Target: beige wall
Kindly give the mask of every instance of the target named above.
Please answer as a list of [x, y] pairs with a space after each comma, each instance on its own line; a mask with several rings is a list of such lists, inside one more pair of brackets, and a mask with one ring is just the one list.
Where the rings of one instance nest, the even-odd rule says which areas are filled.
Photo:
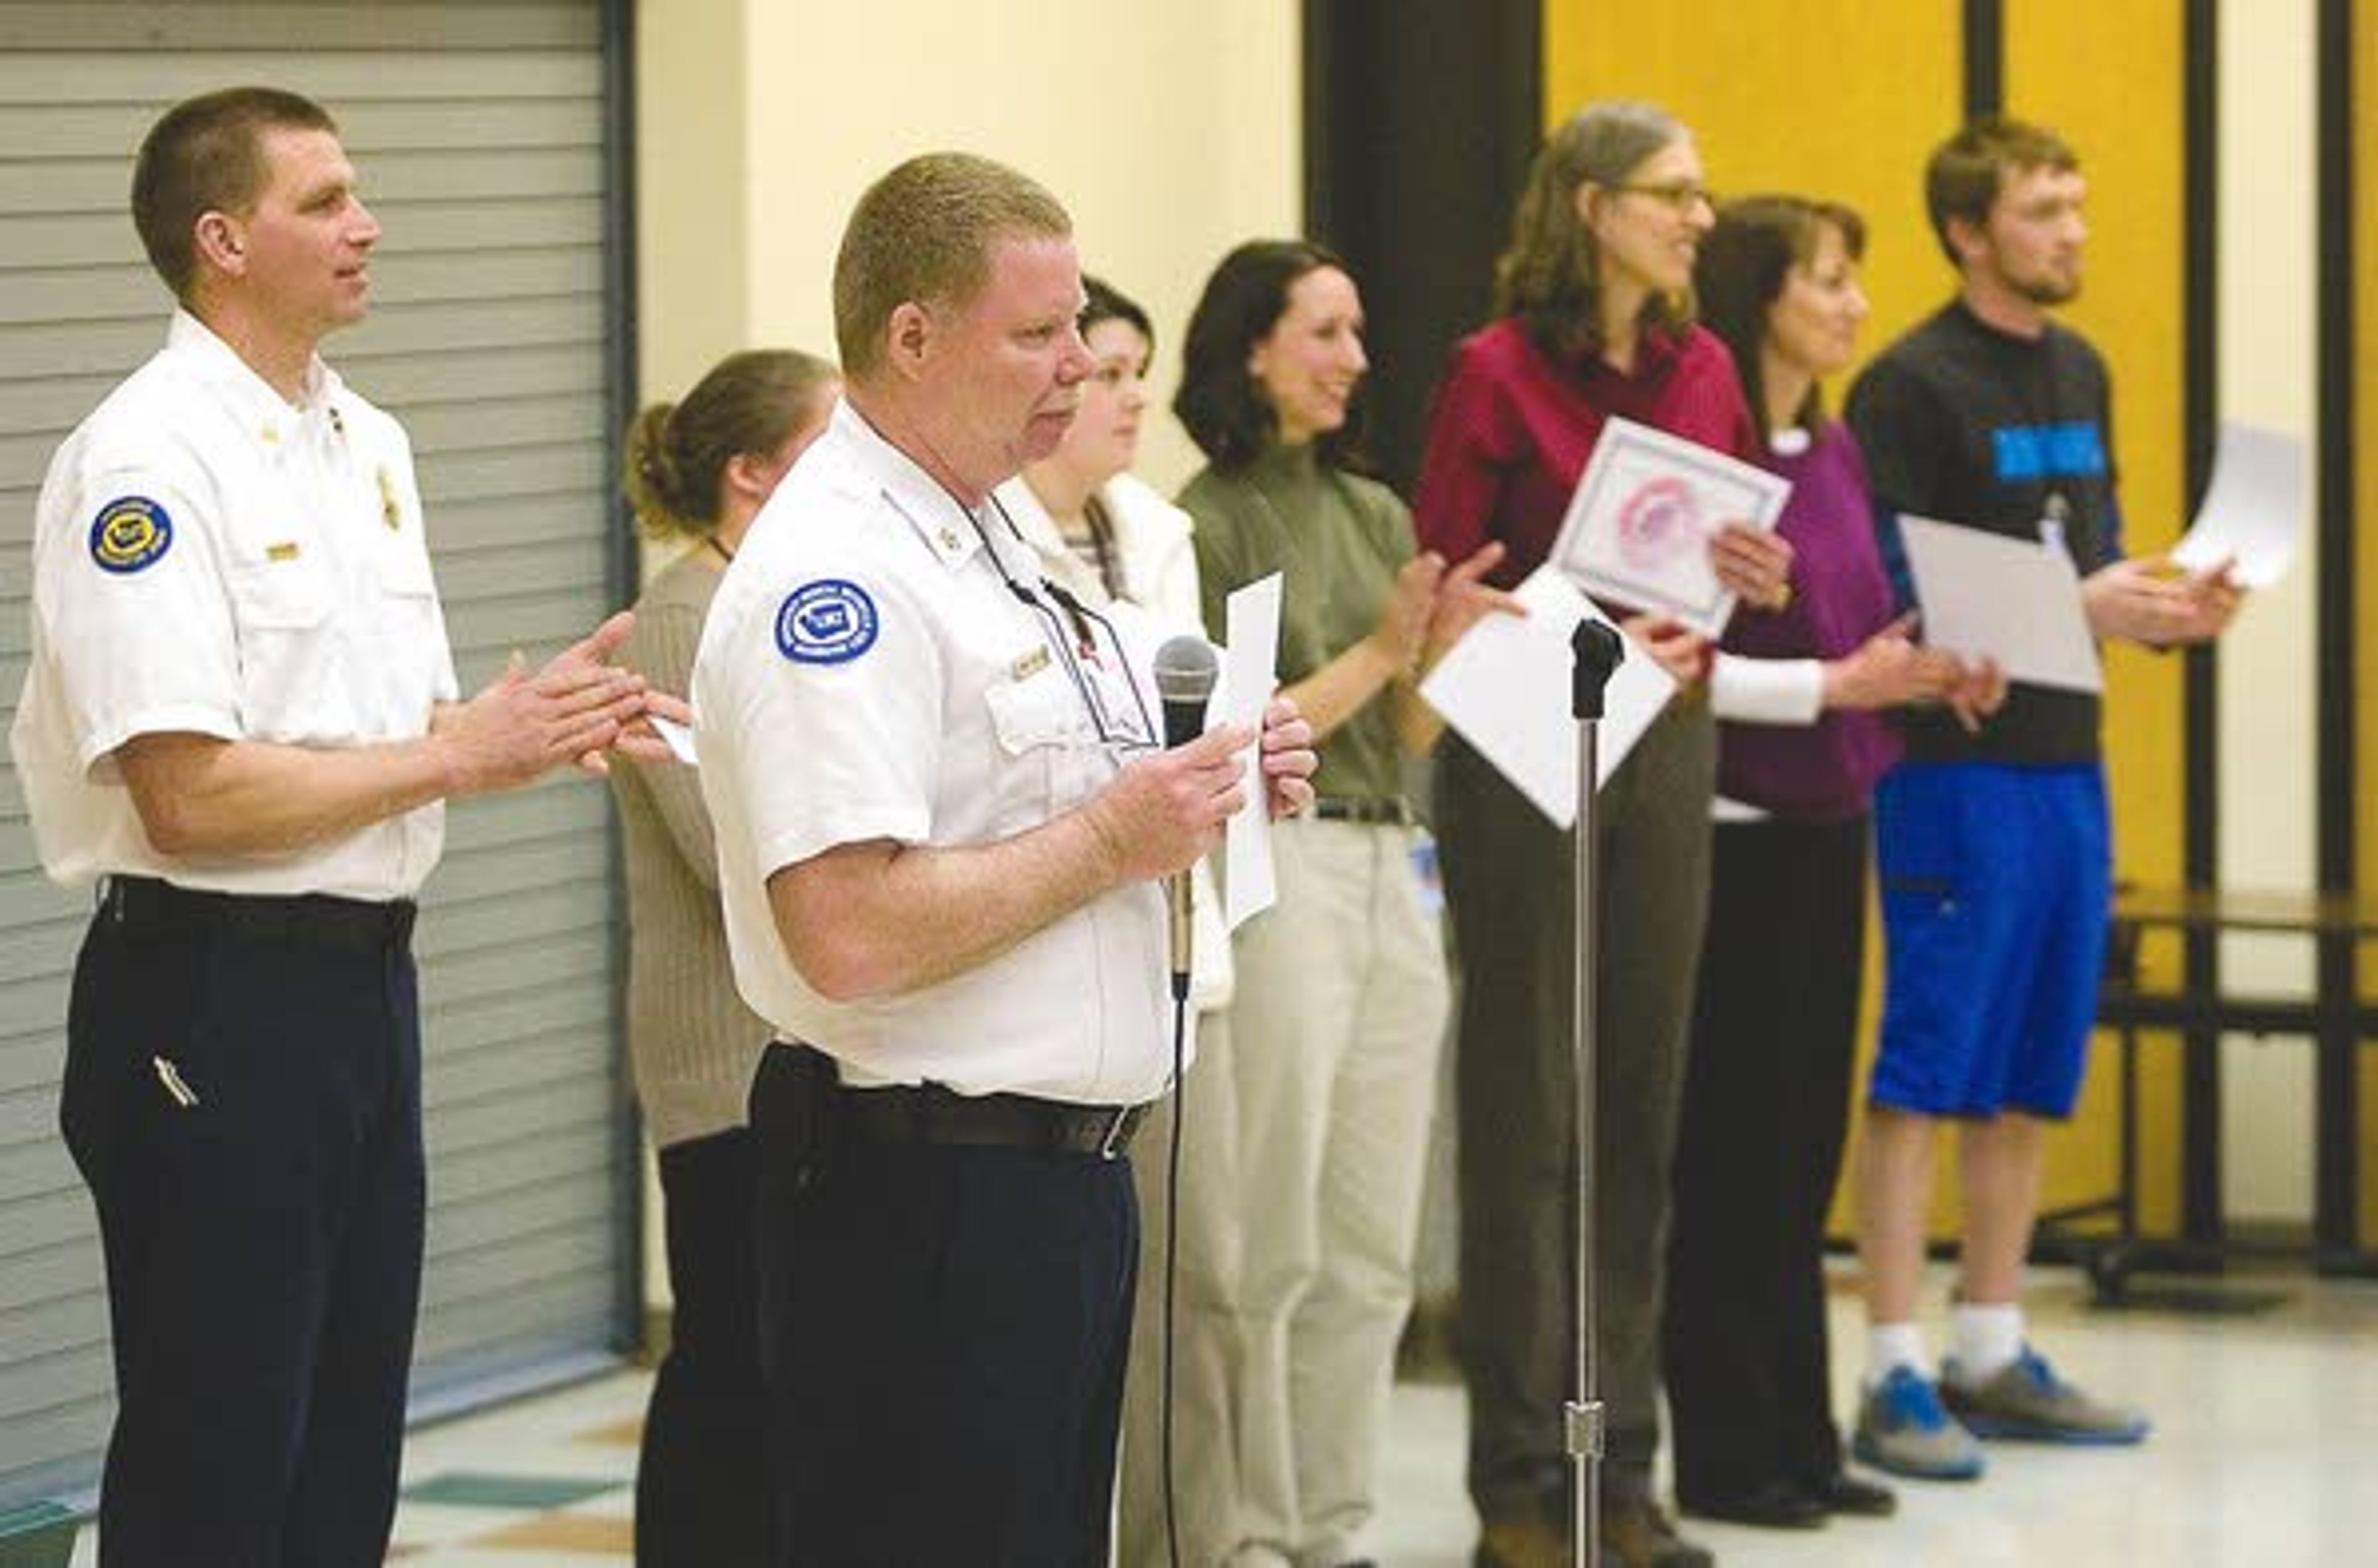
[[[1073, 210], [1084, 262], [1149, 308], [1159, 337], [1157, 396], [1170, 399], [1183, 323], [1212, 263], [1239, 238], [1297, 233], [1303, 212], [1298, 8], [1271, 0], [1185, 0], [1123, 9], [1085, 0], [1009, 0], [999, 6], [943, 0], [830, 8], [749, 0], [650, 0], [637, 9], [643, 384], [655, 396], [681, 388], [721, 353], [772, 342], [833, 353], [828, 290], [834, 251], [847, 212], [866, 184], [906, 155], [949, 147], [1000, 157], [1046, 183]], [[1169, 418], [1151, 421], [1141, 469], [1167, 489], [1195, 468], [1195, 452]]]
[[[723, 353], [767, 343], [833, 354], [828, 288], [835, 249], [848, 209], [871, 179], [911, 153], [954, 148], [1003, 159], [1047, 184], [1072, 210], [1085, 263], [1148, 308], [1159, 339], [1153, 396], [1169, 403], [1183, 323], [1210, 267], [1238, 239], [1299, 233], [1303, 212], [1299, 9], [1279, 0], [1171, 0], [1123, 6], [1084, 0], [918, 0], [831, 7], [765, 0], [644, 0], [636, 7], [638, 243], [641, 379], [646, 398], [676, 396]], [[1196, 452], [1168, 416], [1147, 422], [1140, 472], [1169, 492], [1196, 466]], [[662, 1300], [657, 1192], [647, 1192], [654, 1300]]]
[[[2316, 408], [2316, 68], [2313, 0], [2258, 0], [2251, 6], [2223, 6], [2220, 37], [2219, 404], [2223, 416], [2281, 429], [2312, 443]], [[2316, 886], [2316, 655], [2319, 563], [2309, 517], [2305, 544], [2288, 578], [2252, 599], [2221, 647], [2219, 718], [2220, 882], [2227, 887], [2308, 892]], [[2237, 1036], [2223, 1041], [2224, 1211], [2234, 1219], [2309, 1222], [2313, 1194], [2314, 1056], [2306, 1038]], [[2310, 995], [2317, 986], [2312, 944], [2300, 939], [2235, 937], [2223, 944], [2224, 984], [2251, 994]]]

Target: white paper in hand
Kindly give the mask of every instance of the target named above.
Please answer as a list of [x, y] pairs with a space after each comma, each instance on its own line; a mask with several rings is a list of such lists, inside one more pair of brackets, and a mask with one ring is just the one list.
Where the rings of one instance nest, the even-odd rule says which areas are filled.
[[1717, 527], [1735, 521], [1771, 530], [1779, 519], [1793, 486], [1781, 476], [1668, 432], [1614, 417], [1606, 421], [1573, 494], [1560, 532], [1547, 557], [1583, 590], [1615, 603], [1664, 615], [1708, 638], [1720, 637], [1735, 607], [1735, 595], [1719, 581], [1709, 544]]
[[[1421, 696], [1556, 826], [1573, 827], [1578, 799], [1578, 736], [1571, 708], [1574, 658], [1569, 640], [1582, 619], [1609, 620], [1558, 569], [1548, 564], [1532, 574], [1515, 592], [1531, 612], [1524, 617], [1493, 614], [1481, 618], [1438, 663], [1421, 687]], [[1625, 655], [1605, 689], [1605, 711], [1597, 736], [1597, 787], [1607, 780], [1675, 692], [1675, 683], [1657, 663], [1622, 637]]]
[[693, 733], [687, 725], [656, 713], [647, 713], [649, 723], [678, 760], [689, 766], [699, 766]]
[[2083, 604], [2079, 575], [2065, 550], [2043, 543], [1902, 514], [1898, 520], [1922, 614], [1923, 641], [1967, 658], [1994, 660], [2012, 681], [2092, 693], [2103, 689], [2102, 667]]
[[2174, 563], [2191, 571], [2207, 571], [2227, 560], [2233, 562], [2232, 578], [2240, 586], [2262, 590], [2278, 581], [2291, 569], [2305, 528], [2310, 487], [2309, 465], [2303, 440], [2288, 433], [2228, 422], [2221, 428], [2211, 483], [2192, 526], [2169, 554]]
[[[1221, 710], [1212, 723], [1251, 725], [1260, 734], [1264, 715], [1277, 686], [1277, 653], [1281, 609], [1282, 577], [1278, 572], [1235, 590], [1226, 598], [1226, 647]], [[1227, 823], [1224, 851], [1225, 916], [1231, 929], [1277, 903], [1276, 873], [1271, 850], [1269, 797], [1260, 768], [1260, 740], [1246, 751], [1243, 786], [1247, 804]]]

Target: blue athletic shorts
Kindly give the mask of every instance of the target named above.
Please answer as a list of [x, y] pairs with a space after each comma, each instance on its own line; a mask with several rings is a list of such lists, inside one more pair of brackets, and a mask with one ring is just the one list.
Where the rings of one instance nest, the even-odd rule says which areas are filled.
[[1868, 1098], [1877, 1106], [1940, 1117], [1987, 1118], [2010, 1109], [2057, 1119], [2070, 1117], [2078, 1094], [2097, 1000], [2110, 908], [2110, 834], [2103, 773], [2096, 764], [2043, 767], [1957, 763], [1903, 765], [1881, 780], [1876, 801], [1877, 857], [1886, 946], [1885, 1014]]

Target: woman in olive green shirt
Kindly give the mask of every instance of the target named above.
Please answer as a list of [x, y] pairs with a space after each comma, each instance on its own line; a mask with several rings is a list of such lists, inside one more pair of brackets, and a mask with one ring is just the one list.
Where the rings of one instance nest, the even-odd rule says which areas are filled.
[[1315, 809], [1274, 833], [1279, 905], [1238, 932], [1231, 1036], [1241, 1163], [1238, 1191], [1195, 1200], [1230, 1202], [1242, 1227], [1243, 1386], [1239, 1410], [1242, 1549], [1308, 1564], [1365, 1562], [1376, 1501], [1375, 1472], [1398, 1340], [1410, 1304], [1423, 1167], [1447, 997], [1440, 927], [1423, 904], [1411, 854], [1420, 835], [1403, 796], [1402, 760], [1433, 746], [1439, 725], [1414, 691], [1420, 667], [1499, 598], [1475, 582], [1495, 558], [1484, 554], [1454, 569], [1416, 551], [1409, 512], [1390, 490], [1347, 467], [1365, 358], [1359, 293], [1344, 264], [1318, 245], [1255, 241], [1230, 253], [1209, 281], [1189, 326], [1176, 412], [1210, 461], [1179, 497], [1193, 518], [1206, 621], [1219, 638], [1229, 592], [1276, 571], [1284, 576], [1279, 678], [1312, 724], [1321, 755]]

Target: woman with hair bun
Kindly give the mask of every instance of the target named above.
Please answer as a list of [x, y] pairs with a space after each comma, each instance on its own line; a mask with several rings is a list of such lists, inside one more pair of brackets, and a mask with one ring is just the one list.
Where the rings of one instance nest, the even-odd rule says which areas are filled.
[[[641, 1568], [712, 1568], [763, 1561], [766, 1513], [760, 1458], [763, 1422], [756, 1316], [756, 1171], [745, 1108], [751, 1075], [771, 1031], [739, 999], [719, 911], [713, 832], [693, 771], [666, 764], [612, 768], [609, 780], [619, 809], [631, 923], [628, 1038], [631, 1078], [658, 1155], [672, 1307], [670, 1348], [655, 1377], [638, 1460], [634, 1555]], [[628, 430], [623, 490], [646, 533], [686, 548], [649, 581], [623, 651], [660, 690], [684, 692], [719, 578], [763, 505], [825, 421], [839, 394], [839, 374], [826, 362], [795, 351], [767, 350], [730, 354], [678, 402], [645, 407]]]

